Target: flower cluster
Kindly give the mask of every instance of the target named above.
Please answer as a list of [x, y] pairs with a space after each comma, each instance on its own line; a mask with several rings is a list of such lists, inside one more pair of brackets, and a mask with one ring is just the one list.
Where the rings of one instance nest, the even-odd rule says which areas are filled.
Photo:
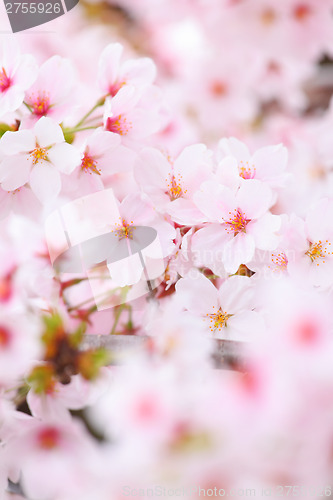
[[[216, 488], [233, 497], [248, 489], [274, 497], [286, 487], [315, 498], [330, 496], [332, 479], [333, 339], [332, 304], [333, 276], [332, 107], [324, 96], [318, 105], [311, 93], [309, 76], [326, 72], [333, 50], [332, 1], [211, 0], [143, 2], [118, 0], [116, 12], [132, 23], [132, 34], [122, 44], [88, 25], [84, 43], [77, 32], [65, 58], [61, 41], [56, 56], [51, 44], [44, 50], [27, 36], [21, 47], [13, 36], [0, 45], [0, 353], [0, 498], [41, 500], [109, 500], [156, 491], [188, 491], [196, 498]], [[106, 5], [84, 3], [82, 9], [104, 11]], [[80, 8], [72, 13], [79, 27], [84, 21]], [[141, 56], [129, 48], [131, 36], [135, 37]], [[93, 246], [88, 234], [98, 235], [100, 247]], [[63, 33], [75, 27], [63, 18]], [[326, 55], [326, 70], [318, 59]], [[111, 217], [111, 205], [118, 217]], [[96, 202], [88, 204], [90, 194]]]

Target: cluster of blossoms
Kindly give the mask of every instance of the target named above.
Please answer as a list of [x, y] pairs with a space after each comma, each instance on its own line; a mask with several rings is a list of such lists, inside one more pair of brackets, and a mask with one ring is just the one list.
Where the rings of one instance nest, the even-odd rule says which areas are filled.
[[[194, 499], [216, 490], [228, 496], [243, 496], [246, 489], [275, 498], [286, 492], [313, 498], [330, 496], [333, 473], [333, 341], [332, 302], [333, 278], [332, 105], [312, 108], [303, 83], [319, 70], [318, 60], [333, 53], [332, 0], [292, 0], [285, 2], [238, 0], [146, 1], [117, 0], [118, 11], [130, 13], [137, 31], [146, 34], [145, 50], [155, 58], [129, 56], [128, 43], [100, 43], [100, 34], [87, 26], [85, 53], [78, 35], [67, 49], [69, 59], [52, 50], [35, 46], [31, 36], [24, 39], [34, 55], [26, 54], [14, 36], [0, 42], [0, 443], [0, 498], [7, 500], [106, 500], [149, 495], [148, 489], [171, 496], [189, 491]], [[150, 279], [134, 259], [129, 265], [104, 257], [110, 234], [117, 243], [118, 258], [140, 242], [142, 228], [150, 229], [157, 237], [162, 266]], [[136, 347], [121, 354], [103, 347], [103, 339], [122, 339], [135, 340]], [[95, 264], [77, 271], [65, 250], [75, 237], [81, 261]], [[96, 258], [81, 244], [91, 233], [103, 239]], [[59, 241], [56, 222], [47, 222], [60, 212], [64, 241]], [[234, 354], [225, 353], [222, 369], [216, 353], [229, 347]], [[148, 287], [135, 296], [136, 286], [144, 276]], [[190, 43], [179, 50], [179, 37], [185, 33]], [[111, 221], [109, 207], [113, 202], [119, 218]], [[89, 195], [104, 201], [87, 207]], [[232, 53], [221, 57], [221, 47], [232, 47]], [[83, 211], [66, 211], [72, 205]]]

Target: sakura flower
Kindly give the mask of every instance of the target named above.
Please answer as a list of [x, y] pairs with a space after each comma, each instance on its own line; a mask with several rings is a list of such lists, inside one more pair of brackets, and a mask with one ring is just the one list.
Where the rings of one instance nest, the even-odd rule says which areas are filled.
[[[232, 175], [241, 177], [243, 179], [257, 179], [263, 181], [273, 188], [283, 186], [288, 176], [285, 171], [287, 166], [288, 153], [286, 148], [282, 144], [273, 146], [269, 146], [258, 149], [252, 156], [246, 145], [234, 137], [227, 139], [221, 139], [219, 143], [219, 151], [222, 157], [230, 156], [236, 160], [233, 164], [229, 163], [225, 169], [223, 163], [218, 171], [222, 181], [225, 174]], [[228, 168], [229, 172], [225, 172]]]
[[280, 216], [272, 215], [268, 210], [272, 203], [272, 194], [268, 186], [257, 180], [251, 179], [241, 185], [235, 194], [231, 189], [209, 181], [204, 183], [201, 188], [194, 196], [195, 203], [205, 216], [205, 220], [212, 223], [198, 230], [192, 237], [192, 251], [195, 255], [198, 262], [209, 267], [218, 274], [221, 272], [221, 262], [228, 273], [235, 273], [240, 264], [247, 264], [253, 257], [256, 248], [264, 250], [273, 250], [278, 245], [278, 238], [276, 233], [281, 225]]
[[14, 191], [29, 182], [31, 189], [40, 201], [44, 204], [57, 197], [61, 189], [61, 173], [70, 174], [80, 162], [80, 156], [76, 148], [65, 142], [61, 127], [50, 118], [42, 117], [34, 126], [32, 130], [20, 130], [16, 132], [6, 132], [0, 140], [0, 150], [6, 154], [0, 165], [0, 180], [2, 188], [9, 191]]
[[233, 276], [224, 281], [218, 290], [210, 280], [198, 272], [196, 276], [188, 276], [178, 281], [176, 285], [176, 289], [177, 299], [190, 314], [201, 318], [206, 326], [206, 330], [214, 338], [218, 338], [241, 341], [249, 341], [254, 339], [263, 333], [263, 322], [258, 312], [254, 312], [254, 292], [252, 283], [250, 278], [243, 276]]
[[159, 150], [151, 148], [146, 148], [141, 151], [135, 167], [135, 177], [142, 190], [148, 195], [156, 207], [169, 213], [174, 221], [180, 224], [193, 224], [203, 221], [202, 215], [195, 205], [192, 199], [194, 194], [200, 187], [202, 183], [212, 177], [212, 171], [211, 152], [202, 144], [197, 144], [186, 147], [174, 161], [170, 158], [163, 155]]
[[25, 125], [34, 123], [43, 116], [51, 117], [59, 123], [64, 119], [66, 115], [73, 106], [73, 91], [76, 77], [74, 68], [70, 60], [62, 58], [59, 56], [54, 56], [50, 58], [40, 67], [37, 79], [33, 85], [27, 90], [25, 101], [31, 109], [31, 115], [23, 121]]
[[41, 421], [35, 419], [26, 429], [22, 429], [9, 443], [9, 455], [12, 461], [15, 457], [21, 468], [23, 488], [27, 495], [34, 498], [47, 498], [61, 496], [63, 492], [71, 492], [72, 498], [76, 496], [79, 484], [85, 483], [85, 478], [89, 477], [89, 465], [95, 456], [95, 448], [93, 442], [82, 426], [73, 421], [60, 423], [52, 419]]
[[8, 40], [2, 41], [0, 57], [0, 112], [1, 116], [18, 109], [21, 105], [24, 99], [24, 91], [31, 86], [37, 76], [38, 67], [32, 55], [21, 55], [19, 46], [13, 36]]
[[128, 85], [121, 88], [113, 98], [107, 98], [105, 103], [104, 122], [105, 130], [118, 134], [125, 145], [131, 144], [135, 141], [141, 140], [156, 132], [162, 127], [164, 120], [161, 111], [161, 97], [159, 88], [152, 86], [146, 89], [143, 95], [133, 85]]
[[[127, 196], [118, 206], [120, 216], [118, 222], [112, 225], [111, 230], [116, 237], [117, 241], [117, 251], [115, 255], [127, 256], [129, 252], [129, 246], [134, 245], [135, 248], [142, 246], [142, 242], [150, 240], [146, 233], [140, 233], [145, 227], [157, 231], [157, 240], [148, 252], [147, 259], [151, 258], [158, 269], [164, 270], [163, 262], [163, 258], [171, 254], [174, 248], [174, 240], [176, 236], [176, 232], [173, 226], [162, 217], [158, 215], [149, 201], [139, 194], [133, 194]], [[108, 265], [112, 278], [121, 286], [132, 284], [138, 281], [142, 273], [142, 266], [139, 261], [138, 253], [133, 253], [127, 260], [127, 265], [120, 260], [116, 261], [111, 260]]]
[[156, 69], [152, 60], [148, 58], [142, 58], [134, 60], [129, 60], [120, 65], [123, 50], [123, 46], [117, 42], [109, 45], [103, 51], [99, 60], [98, 79], [99, 85], [103, 92], [113, 97], [116, 95], [120, 88], [126, 85], [132, 85], [139, 88], [152, 84], [156, 75]]
[[301, 236], [295, 246], [295, 258], [288, 266], [289, 273], [294, 277], [324, 288], [332, 285], [333, 281], [332, 277], [333, 267], [333, 253], [331, 248], [333, 245], [333, 231], [331, 222], [333, 215], [333, 200], [325, 198], [312, 205], [307, 214], [304, 224], [300, 226], [302, 231]]

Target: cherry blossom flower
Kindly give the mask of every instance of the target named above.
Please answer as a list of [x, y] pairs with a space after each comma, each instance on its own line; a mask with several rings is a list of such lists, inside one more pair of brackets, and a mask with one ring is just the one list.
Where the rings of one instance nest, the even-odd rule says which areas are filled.
[[164, 123], [164, 119], [161, 113], [161, 97], [159, 88], [152, 86], [146, 89], [144, 95], [131, 85], [126, 85], [120, 89], [114, 97], [106, 99], [104, 115], [104, 124], [105, 130], [118, 134], [125, 145], [131, 145], [134, 141], [138, 141], [143, 139], [158, 131]]
[[208, 180], [211, 176], [212, 168], [211, 153], [202, 143], [185, 148], [174, 161], [170, 158], [166, 157], [158, 150], [151, 148], [142, 149], [135, 167], [135, 177], [142, 190], [147, 194], [158, 209], [168, 212], [174, 221], [181, 224], [193, 224], [203, 221], [202, 215], [193, 202], [193, 196], [203, 182]]
[[332, 285], [332, 274], [331, 270], [333, 263], [333, 256], [331, 248], [333, 244], [333, 232], [331, 224], [331, 218], [333, 214], [333, 201], [330, 199], [323, 199], [311, 206], [305, 219], [304, 227], [300, 226], [302, 231], [301, 236], [294, 247], [295, 251], [295, 259], [289, 264], [288, 269], [291, 275], [305, 281], [317, 286], [326, 287]]
[[23, 102], [25, 90], [31, 86], [37, 76], [38, 67], [32, 55], [21, 55], [18, 43], [12, 37], [2, 42], [0, 58], [0, 112], [1, 116], [18, 109]]
[[31, 114], [24, 120], [24, 124], [28, 126], [35, 122], [44, 116], [50, 117], [60, 123], [73, 106], [73, 91], [76, 80], [75, 70], [70, 60], [62, 58], [59, 56], [53, 56], [41, 65], [37, 78], [33, 85], [26, 91], [25, 101], [31, 109]]
[[257, 179], [263, 181], [273, 188], [283, 186], [288, 178], [288, 174], [285, 172], [287, 165], [288, 155], [287, 150], [282, 144], [274, 146], [268, 146], [258, 149], [252, 156], [245, 144], [235, 138], [223, 139], [219, 142], [219, 151], [222, 156], [231, 156], [236, 160], [233, 164], [229, 162], [226, 167], [221, 166], [219, 173], [222, 179], [224, 174], [239, 176], [243, 179]]
[[103, 51], [100, 57], [99, 62], [98, 79], [99, 85], [103, 92], [108, 95], [114, 97], [123, 85], [131, 85], [137, 88], [141, 88], [152, 84], [155, 79], [156, 73], [156, 68], [152, 60], [148, 58], [142, 58], [134, 60], [128, 60], [121, 64], [120, 63], [123, 51], [123, 46], [118, 43], [114, 43], [108, 45]]
[[205, 322], [206, 330], [214, 338], [222, 338], [230, 340], [245, 341], [249, 341], [257, 338], [263, 331], [264, 326], [260, 315], [254, 311], [254, 292], [252, 283], [250, 278], [243, 276], [233, 276], [224, 281], [218, 290], [211, 281], [198, 272], [196, 276], [188, 276], [178, 281], [176, 285], [177, 297], [180, 304], [193, 315], [199, 317]]
[[194, 196], [195, 203], [205, 215], [207, 221], [211, 223], [198, 230], [192, 237], [192, 249], [198, 262], [207, 266], [217, 273], [221, 272], [220, 262], [222, 262], [226, 272], [235, 273], [240, 265], [248, 263], [253, 257], [256, 248], [264, 250], [273, 250], [278, 244], [277, 232], [281, 223], [279, 216], [272, 215], [268, 210], [272, 203], [272, 193], [266, 185], [256, 179], [248, 179], [235, 193], [229, 188], [207, 181]]
[[33, 192], [42, 203], [46, 203], [57, 197], [61, 189], [61, 173], [70, 174], [80, 162], [80, 156], [76, 148], [66, 143], [60, 126], [50, 118], [42, 117], [34, 126], [32, 130], [20, 130], [16, 132], [6, 132], [0, 140], [0, 148], [6, 155], [0, 165], [0, 177], [2, 189], [13, 191], [23, 186], [28, 182]]

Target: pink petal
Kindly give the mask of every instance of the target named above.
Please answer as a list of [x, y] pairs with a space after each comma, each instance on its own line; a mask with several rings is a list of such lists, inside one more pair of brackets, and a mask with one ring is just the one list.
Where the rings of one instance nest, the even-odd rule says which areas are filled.
[[108, 45], [103, 51], [100, 57], [98, 67], [98, 81], [99, 85], [103, 91], [108, 92], [110, 87], [117, 81], [119, 73], [120, 60], [122, 55], [123, 49], [122, 45], [118, 43], [114, 43]]
[[111, 132], [98, 129], [90, 136], [87, 143], [88, 149], [88, 154], [93, 156], [106, 154], [105, 153], [121, 144], [121, 140], [119, 135]]
[[245, 276], [231, 276], [221, 284], [218, 294], [220, 303], [223, 310], [229, 314], [234, 314], [245, 309], [251, 309], [253, 300], [253, 285], [251, 279]]
[[145, 85], [152, 84], [156, 77], [156, 67], [153, 61], [149, 58], [141, 58], [137, 60], [130, 60], [125, 62], [122, 67], [120, 79], [125, 82], [129, 83], [138, 87]]
[[273, 201], [272, 193], [269, 187], [261, 181], [253, 179], [249, 179], [243, 182], [237, 194], [237, 199], [239, 208], [244, 212], [247, 218], [254, 219], [259, 217], [263, 215], [270, 207]]
[[256, 247], [262, 250], [274, 250], [277, 246], [279, 242], [279, 237], [276, 233], [280, 228], [281, 224], [281, 220], [280, 216], [274, 215], [270, 213], [263, 214], [263, 216], [247, 225], [247, 233], [253, 237], [255, 241]]
[[237, 139], [232, 137], [228, 139], [221, 139], [219, 143], [219, 149], [227, 156], [232, 156], [236, 158], [237, 162], [250, 160], [250, 153], [246, 145]]
[[256, 173], [261, 180], [273, 178], [279, 175], [286, 169], [288, 160], [288, 152], [286, 148], [281, 144], [280, 145], [270, 146], [265, 147], [260, 149], [255, 152], [252, 158], [252, 163], [254, 163], [256, 169]]
[[48, 152], [48, 157], [52, 164], [64, 174], [69, 174], [80, 164], [81, 160], [81, 156], [78, 150], [73, 146], [65, 142], [61, 144], [57, 144], [51, 148]]
[[152, 148], [144, 148], [140, 153], [134, 168], [134, 175], [136, 180], [145, 192], [150, 192], [155, 189], [166, 191], [167, 183], [168, 176], [171, 171], [171, 165], [163, 154], [158, 149]]
[[240, 233], [233, 237], [224, 245], [223, 251], [223, 255], [222, 260], [225, 268], [230, 274], [234, 274], [238, 269], [241, 264], [245, 264], [248, 262], [250, 262], [254, 255], [255, 248], [255, 244], [254, 240], [252, 236], [245, 233]]
[[193, 314], [198, 315], [205, 315], [218, 310], [219, 306], [217, 294], [217, 290], [208, 278], [204, 277], [202, 273], [198, 272], [193, 278], [187, 277], [180, 279], [176, 284], [176, 293], [177, 299], [182, 305], [184, 307]]

